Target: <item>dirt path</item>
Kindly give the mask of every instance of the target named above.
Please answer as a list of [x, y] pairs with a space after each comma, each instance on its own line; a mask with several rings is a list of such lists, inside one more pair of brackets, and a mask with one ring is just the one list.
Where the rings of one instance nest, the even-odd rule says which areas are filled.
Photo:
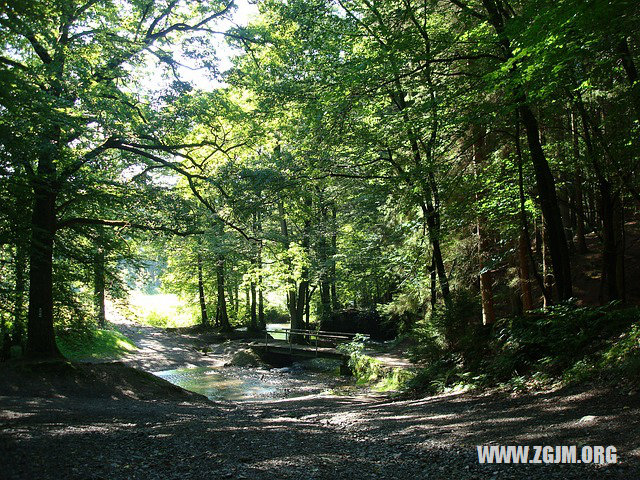
[[240, 348], [238, 343], [229, 343], [217, 346], [213, 351], [209, 350], [205, 353], [203, 349], [211, 345], [201, 335], [183, 333], [155, 327], [140, 325], [121, 318], [117, 318], [110, 322], [113, 326], [136, 344], [138, 350], [120, 359], [124, 364], [151, 372], [181, 368], [203, 366], [219, 366], [236, 350]]
[[[20, 388], [0, 393], [0, 478], [77, 479], [305, 479], [547, 479], [640, 479], [640, 395], [615, 391], [584, 388], [509, 397], [504, 395], [448, 395], [415, 400], [394, 401], [384, 397], [309, 396], [291, 399], [241, 403], [197, 401], [193, 397], [141, 399], [84, 390], [21, 394]], [[616, 445], [619, 463], [611, 466], [571, 465], [478, 465], [475, 445], [488, 443], [518, 445]], [[128, 363], [164, 369], [182, 358], [198, 366], [203, 359], [190, 350], [191, 343], [163, 332], [145, 329], [126, 333], [143, 347], [137, 359], [128, 359]]]

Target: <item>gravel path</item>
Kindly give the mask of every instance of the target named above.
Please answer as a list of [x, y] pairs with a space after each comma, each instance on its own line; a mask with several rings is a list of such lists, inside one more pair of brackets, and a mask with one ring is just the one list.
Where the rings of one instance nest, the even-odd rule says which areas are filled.
[[213, 346], [208, 335], [181, 332], [137, 324], [122, 318], [115, 318], [110, 324], [135, 343], [139, 350], [119, 360], [127, 365], [151, 372], [181, 368], [207, 366], [221, 366], [236, 350], [247, 347], [241, 342], [227, 342]]
[[[123, 391], [111, 396], [102, 391], [70, 390], [34, 392], [19, 389], [0, 391], [0, 479], [222, 479], [382, 479], [640, 479], [640, 401], [639, 394], [584, 388], [509, 397], [503, 394], [439, 396], [414, 400], [393, 401], [383, 396], [315, 396], [255, 402], [208, 402], [192, 396], [145, 399]], [[571, 465], [478, 465], [475, 444], [616, 445], [619, 463], [611, 466]], [[160, 353], [147, 352], [146, 364], [155, 369], [163, 354], [169, 364], [177, 360], [177, 348], [190, 352], [186, 343], [162, 333], [138, 339], [148, 341], [145, 347]]]

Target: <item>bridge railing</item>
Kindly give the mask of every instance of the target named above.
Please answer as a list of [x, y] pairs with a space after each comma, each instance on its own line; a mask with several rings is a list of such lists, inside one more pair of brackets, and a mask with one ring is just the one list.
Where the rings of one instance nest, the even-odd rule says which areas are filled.
[[290, 353], [293, 349], [293, 339], [297, 337], [307, 338], [307, 342], [314, 342], [313, 344], [307, 343], [305, 344], [315, 346], [315, 353], [318, 354], [319, 341], [327, 341], [335, 345], [348, 342], [354, 339], [358, 334], [368, 340], [369, 335], [361, 334], [315, 330], [282, 328], [270, 330], [265, 331], [265, 350], [268, 350], [270, 337], [270, 333], [285, 333], [285, 341], [289, 346]]

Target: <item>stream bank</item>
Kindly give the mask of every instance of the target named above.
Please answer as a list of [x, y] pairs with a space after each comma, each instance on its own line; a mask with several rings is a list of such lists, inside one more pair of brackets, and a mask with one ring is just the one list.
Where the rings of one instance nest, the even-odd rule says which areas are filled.
[[[500, 394], [451, 394], [408, 400], [394, 400], [380, 394], [334, 395], [325, 393], [281, 398], [263, 398], [259, 401], [212, 401], [174, 386], [162, 380], [126, 367], [80, 364], [69, 368], [65, 374], [45, 369], [30, 376], [0, 372], [0, 458], [4, 459], [0, 478], [11, 480], [34, 478], [45, 480], [204, 479], [292, 480], [377, 479], [481, 480], [487, 479], [608, 479], [625, 480], [640, 478], [640, 396], [586, 386], [511, 396]], [[616, 445], [619, 464], [605, 466], [585, 465], [564, 465], [478, 464], [475, 446], [486, 444], [529, 445]], [[142, 330], [150, 335], [140, 340], [139, 358], [127, 358], [129, 364], [174, 365], [180, 356], [193, 362], [195, 367], [208, 367], [220, 360], [196, 350], [179, 348], [189, 344], [171, 333]]]

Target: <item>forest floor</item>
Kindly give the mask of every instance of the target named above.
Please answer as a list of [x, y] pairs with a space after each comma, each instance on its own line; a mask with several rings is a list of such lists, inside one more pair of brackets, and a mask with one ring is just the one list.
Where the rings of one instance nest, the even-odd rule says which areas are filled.
[[[418, 399], [395, 399], [382, 395], [321, 395], [243, 402], [212, 402], [120, 363], [102, 364], [74, 364], [4, 365], [0, 372], [0, 478], [5, 479], [190, 479], [331, 479], [342, 478], [365, 479], [524, 479], [640, 479], [640, 394], [588, 386], [514, 395], [498, 393], [443, 395]], [[578, 445], [616, 445], [619, 464], [604, 466], [582, 465], [479, 465], [475, 446], [485, 444], [532, 445]], [[147, 327], [119, 326], [141, 348], [124, 362], [149, 371], [192, 365], [218, 364], [225, 352], [201, 354], [203, 339]]]
[[169, 329], [137, 324], [121, 317], [114, 317], [112, 321], [113, 326], [138, 346], [138, 350], [132, 354], [120, 359], [126, 365], [152, 372], [189, 367], [222, 366], [234, 352], [247, 346], [240, 341], [219, 342], [219, 336], [214, 332], [199, 332], [193, 329]]

